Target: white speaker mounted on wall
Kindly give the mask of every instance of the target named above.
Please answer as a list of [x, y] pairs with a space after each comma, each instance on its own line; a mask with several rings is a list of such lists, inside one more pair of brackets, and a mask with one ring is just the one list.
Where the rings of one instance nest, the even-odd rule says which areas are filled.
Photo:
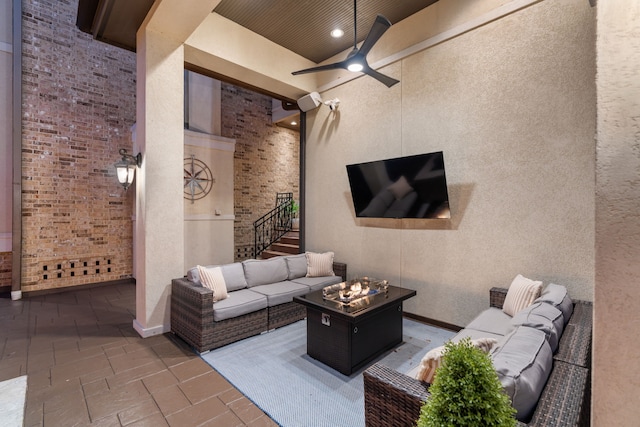
[[312, 92], [300, 98], [297, 102], [298, 106], [302, 112], [306, 112], [316, 108], [322, 104], [322, 100], [318, 92]]

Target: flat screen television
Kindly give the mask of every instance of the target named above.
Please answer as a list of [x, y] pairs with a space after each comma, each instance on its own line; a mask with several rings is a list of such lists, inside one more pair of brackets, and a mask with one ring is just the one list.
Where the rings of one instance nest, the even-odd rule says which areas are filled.
[[450, 212], [443, 153], [443, 151], [349, 165], [346, 165], [356, 216], [366, 218], [450, 218]]

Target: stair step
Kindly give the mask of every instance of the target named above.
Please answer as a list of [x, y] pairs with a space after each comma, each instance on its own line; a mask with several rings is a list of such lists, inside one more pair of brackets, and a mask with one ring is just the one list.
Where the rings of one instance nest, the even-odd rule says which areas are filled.
[[270, 250], [265, 250], [260, 254], [260, 258], [263, 259], [267, 259], [279, 256], [285, 256], [292, 255], [289, 253], [281, 252]]
[[299, 246], [296, 244], [292, 244], [282, 243], [281, 241], [275, 243], [271, 245], [270, 250], [277, 252], [285, 253], [290, 254], [298, 254], [299, 252]]
[[286, 244], [291, 245], [299, 246], [299, 237], [288, 236], [284, 236], [279, 239], [278, 243]]

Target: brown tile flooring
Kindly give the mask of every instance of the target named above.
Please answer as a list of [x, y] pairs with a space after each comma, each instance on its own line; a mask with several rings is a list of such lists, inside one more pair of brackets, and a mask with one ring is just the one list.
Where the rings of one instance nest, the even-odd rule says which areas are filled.
[[178, 339], [169, 334], [141, 339], [132, 326], [135, 310], [135, 285], [118, 284], [30, 297], [17, 301], [0, 298], [0, 381], [27, 374], [28, 386], [24, 426], [33, 426], [195, 426], [277, 426], [273, 421]]

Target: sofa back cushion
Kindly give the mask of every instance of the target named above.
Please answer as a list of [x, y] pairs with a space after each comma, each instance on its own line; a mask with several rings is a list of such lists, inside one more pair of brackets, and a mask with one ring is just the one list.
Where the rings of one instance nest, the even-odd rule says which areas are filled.
[[565, 324], [568, 322], [573, 312], [573, 303], [568, 294], [567, 289], [563, 286], [551, 283], [550, 283], [542, 289], [541, 296], [537, 298], [535, 302], [545, 302], [554, 306], [560, 310], [563, 314]]
[[547, 337], [550, 346], [553, 353], [557, 350], [559, 341], [564, 329], [564, 317], [561, 311], [549, 304], [541, 302], [535, 302], [535, 303], [517, 313], [513, 318], [511, 322], [513, 326], [526, 326], [543, 331]]
[[305, 277], [307, 273], [307, 258], [305, 254], [302, 254], [286, 256], [284, 257], [287, 265], [288, 271], [288, 279], [291, 280], [303, 277]]
[[[231, 292], [237, 290], [247, 288], [247, 282], [244, 275], [244, 270], [241, 263], [232, 263], [219, 266], [221, 270], [226, 284], [227, 292]], [[202, 286], [197, 266], [187, 271], [187, 279], [196, 284]], [[207, 266], [208, 268], [217, 267], [215, 264], [211, 266]]]
[[524, 326], [520, 326], [508, 335], [491, 353], [492, 362], [505, 391], [511, 399], [513, 407], [517, 410], [516, 418], [521, 421], [529, 421], [552, 369], [552, 352], [545, 335], [542, 331]]
[[283, 257], [275, 257], [264, 260], [259, 260], [251, 259], [242, 262], [245, 277], [249, 288], [257, 286], [286, 281], [289, 274], [286, 263]]

